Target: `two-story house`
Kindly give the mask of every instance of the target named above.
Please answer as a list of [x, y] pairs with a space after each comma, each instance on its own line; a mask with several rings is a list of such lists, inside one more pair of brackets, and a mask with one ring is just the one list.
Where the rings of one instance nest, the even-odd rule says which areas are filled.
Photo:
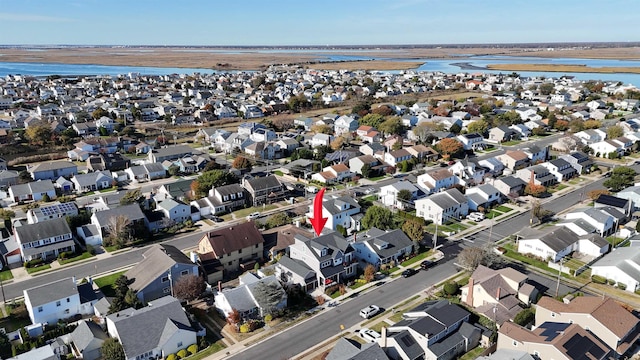
[[570, 164], [577, 172], [577, 174], [584, 174], [589, 173], [593, 162], [588, 155], [582, 152], [571, 152], [573, 153], [563, 155], [558, 158], [560, 158], [570, 163]]
[[478, 208], [483, 207], [481, 208], [487, 209], [496, 204], [502, 203], [502, 194], [497, 188], [492, 185], [488, 183], [466, 189], [465, 196], [468, 201], [469, 210], [478, 211]]
[[466, 159], [458, 160], [452, 165], [448, 168], [453, 174], [457, 176], [460, 181], [460, 184], [467, 186], [471, 185], [475, 185], [483, 183], [486, 172], [485, 167], [479, 166], [476, 162]]
[[470, 133], [466, 134], [462, 134], [455, 137], [462, 143], [465, 150], [474, 150], [483, 149], [485, 145], [483, 135], [476, 133]]
[[372, 265], [379, 269], [382, 264], [387, 264], [393, 261], [396, 263], [412, 253], [414, 246], [413, 241], [400, 229], [385, 231], [375, 228], [373, 228], [364, 233], [361, 233], [355, 236], [355, 241], [350, 244], [355, 250], [355, 255], [359, 260]]
[[78, 208], [75, 202], [68, 202], [64, 203], [54, 202], [49, 204], [38, 207], [39, 208], [29, 209], [27, 212], [27, 223], [32, 224], [58, 218], [65, 218], [68, 216], [74, 216], [78, 215]]
[[561, 158], [558, 158], [553, 160], [539, 164], [549, 170], [550, 173], [556, 177], [556, 182], [560, 182], [568, 180], [578, 175], [577, 171], [570, 163], [565, 160]]
[[60, 320], [72, 318], [77, 315], [92, 315], [94, 312], [94, 306], [97, 301], [97, 297], [91, 283], [87, 282], [82, 284], [77, 284], [75, 277], [67, 278], [51, 282], [35, 287], [23, 290], [25, 306], [32, 324], [55, 324]]
[[426, 194], [430, 194], [438, 192], [451, 187], [455, 185], [460, 183], [459, 178], [455, 175], [448, 169], [438, 169], [429, 171], [424, 174], [418, 176], [416, 182], [417, 186], [421, 188]]
[[[413, 202], [418, 196], [421, 190], [409, 181], [402, 180], [391, 184], [380, 187], [380, 190], [378, 196], [381, 203], [388, 207], [394, 207], [400, 209], [404, 209], [413, 208]], [[398, 193], [403, 190], [408, 191], [410, 195], [409, 199], [398, 198]]]
[[43, 162], [33, 166], [28, 167], [27, 171], [35, 181], [40, 180], [55, 180], [62, 176], [67, 178], [78, 173], [77, 165], [71, 162], [67, 161], [55, 161], [51, 162]]
[[551, 173], [549, 169], [541, 165], [536, 165], [520, 169], [516, 171], [515, 176], [528, 183], [532, 181], [536, 185], [548, 186], [556, 183], [557, 179], [555, 175]]
[[356, 131], [358, 128], [358, 122], [353, 116], [343, 115], [335, 119], [334, 126], [334, 132], [336, 136], [338, 136]]
[[[322, 217], [327, 219], [325, 226], [326, 229], [337, 230], [339, 226], [343, 228], [349, 233], [353, 231], [359, 231], [361, 227], [360, 221], [363, 215], [360, 212], [361, 208], [357, 201], [348, 196], [341, 196], [339, 197], [327, 197], [323, 198], [322, 209]], [[308, 219], [318, 215], [314, 214], [313, 204], [311, 204], [307, 215]]]
[[468, 201], [462, 193], [457, 188], [452, 188], [436, 194], [433, 194], [425, 198], [415, 200], [416, 216], [424, 218], [424, 219], [441, 225], [446, 223], [452, 219], [459, 220], [468, 214], [469, 208]]
[[209, 196], [198, 200], [192, 201], [191, 205], [199, 209], [201, 216], [216, 215], [231, 212], [245, 206], [247, 200], [244, 188], [238, 184], [230, 184], [227, 185], [215, 187], [209, 190]]
[[400, 150], [395, 150], [388, 152], [387, 151], [384, 155], [384, 162], [392, 166], [398, 166], [398, 164], [404, 161], [410, 160], [412, 157], [410, 153], [405, 149], [398, 149]]
[[173, 246], [165, 244], [155, 244], [143, 253], [143, 260], [138, 263], [124, 274], [130, 282], [129, 287], [135, 291], [138, 298], [144, 303], [169, 295], [173, 295], [173, 287], [183, 276], [192, 275], [199, 276], [198, 265], [192, 262], [187, 255]]
[[61, 252], [75, 251], [75, 243], [73, 239], [73, 234], [65, 218], [57, 218], [46, 221], [40, 222], [32, 224], [15, 225], [14, 230], [14, 236], [20, 247], [20, 252], [24, 262], [36, 259], [45, 259], [58, 256]]
[[526, 167], [530, 161], [528, 156], [525, 152], [518, 150], [509, 150], [504, 154], [496, 156], [504, 165], [507, 168], [513, 171]]

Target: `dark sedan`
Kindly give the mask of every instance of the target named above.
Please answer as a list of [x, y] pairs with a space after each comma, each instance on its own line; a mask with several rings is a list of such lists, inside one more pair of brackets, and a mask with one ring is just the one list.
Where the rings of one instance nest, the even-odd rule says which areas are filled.
[[407, 269], [402, 272], [402, 276], [405, 278], [409, 277], [417, 273], [418, 271], [414, 269], [410, 268], [408, 269]]

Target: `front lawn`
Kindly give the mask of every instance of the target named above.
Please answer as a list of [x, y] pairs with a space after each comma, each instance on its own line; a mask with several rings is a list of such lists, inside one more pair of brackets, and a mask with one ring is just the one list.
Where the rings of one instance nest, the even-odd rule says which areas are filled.
[[113, 297], [116, 295], [114, 290], [113, 285], [118, 278], [127, 271], [122, 271], [116, 273], [101, 277], [94, 280], [95, 284], [99, 287], [103, 294], [108, 297]]
[[6, 281], [14, 278], [10, 269], [6, 269], [0, 272], [0, 280], [2, 281]]
[[495, 208], [495, 209], [503, 213], [509, 213], [507, 212], [513, 211], [513, 209], [509, 207], [504, 205], [501, 205]]
[[236, 219], [240, 218], [245, 217], [250, 214], [255, 212], [259, 212], [272, 210], [277, 208], [277, 206], [273, 204], [268, 204], [270, 205], [252, 207], [244, 209], [238, 210], [234, 212]]
[[610, 246], [614, 247], [623, 242], [625, 239], [613, 236], [610, 236], [605, 239], [612, 245]]
[[42, 271], [46, 270], [51, 269], [51, 265], [49, 264], [45, 264], [37, 267], [27, 268], [26, 269], [26, 270], [28, 274], [33, 274]]
[[83, 253], [79, 255], [68, 259], [58, 260], [59, 264], [62, 265], [63, 265], [74, 262], [90, 258], [94, 256], [88, 252], [83, 252]]
[[477, 347], [466, 353], [458, 359], [461, 360], [472, 360], [478, 358], [486, 349], [480, 346], [477, 346]]
[[407, 267], [419, 261], [423, 260], [433, 252], [430, 250], [419, 254], [401, 263], [402, 267]]

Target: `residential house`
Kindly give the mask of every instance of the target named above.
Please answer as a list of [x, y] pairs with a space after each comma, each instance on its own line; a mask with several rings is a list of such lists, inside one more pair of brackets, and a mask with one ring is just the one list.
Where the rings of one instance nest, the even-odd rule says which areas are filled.
[[112, 187], [114, 181], [109, 171], [97, 171], [84, 174], [76, 174], [71, 178], [71, 182], [73, 183], [77, 193], [80, 194], [87, 192], [97, 191], [110, 188]]
[[168, 160], [169, 161], [176, 160], [185, 156], [192, 155], [194, 151], [194, 149], [187, 145], [175, 145], [153, 150], [154, 151], [149, 152], [148, 157], [149, 162], [154, 163], [161, 163]]
[[96, 322], [90, 321], [79, 321], [76, 328], [69, 336], [72, 352], [76, 357], [85, 360], [98, 360], [101, 356], [101, 348], [104, 341], [108, 339], [108, 337], [104, 330]]
[[59, 218], [65, 218], [68, 216], [74, 216], [78, 215], [78, 208], [75, 202], [68, 202], [64, 203], [54, 202], [35, 208], [27, 210], [27, 220], [28, 224], [32, 224], [49, 220]]
[[8, 195], [10, 200], [16, 203], [31, 201], [50, 201], [57, 198], [55, 188], [52, 182], [47, 180], [39, 180], [37, 181], [31, 182], [24, 184], [18, 184], [10, 186], [8, 190]]
[[91, 224], [95, 225], [99, 233], [100, 238], [103, 239], [108, 236], [113, 226], [114, 219], [118, 217], [124, 217], [129, 220], [131, 229], [137, 226], [144, 226], [148, 228], [148, 220], [140, 208], [139, 204], [135, 203], [127, 205], [119, 206], [111, 209], [94, 212], [91, 216]]
[[280, 154], [280, 157], [286, 157], [290, 155], [300, 146], [299, 142], [295, 139], [287, 138], [280, 138], [282, 139], [278, 139], [275, 143], [277, 152], [281, 153]]
[[468, 201], [469, 210], [477, 211], [481, 208], [487, 210], [491, 207], [502, 202], [502, 194], [497, 188], [490, 184], [484, 184], [469, 188], [466, 190], [465, 195]]
[[523, 305], [527, 306], [536, 301], [538, 293], [537, 289], [527, 281], [527, 276], [514, 268], [508, 267], [497, 270], [491, 269], [480, 264], [469, 278], [468, 284], [461, 288], [461, 301], [469, 306], [473, 307], [476, 311], [501, 325], [506, 321], [513, 321], [518, 313], [523, 309]]
[[631, 186], [619, 191], [616, 195], [616, 197], [623, 199], [629, 200], [633, 203], [634, 209], [636, 209], [640, 208], [640, 186]]
[[171, 296], [165, 296], [154, 301], [139, 309], [128, 308], [116, 313], [111, 314], [106, 317], [106, 327], [110, 336], [117, 339], [122, 346], [126, 360], [134, 360], [166, 358], [170, 354], [174, 354], [192, 344], [196, 344], [198, 334], [193, 328], [178, 299]]
[[192, 195], [191, 183], [195, 180], [191, 179], [184, 179], [161, 185], [155, 193], [154, 198], [157, 201], [168, 199], [172, 199], [176, 200], [185, 201], [193, 196]]
[[514, 171], [521, 169], [528, 166], [530, 160], [528, 156], [525, 152], [518, 150], [507, 150], [504, 154], [496, 156], [504, 165], [505, 167]]
[[311, 138], [310, 145], [313, 148], [321, 146], [330, 146], [331, 143], [334, 139], [335, 138], [331, 135], [321, 133], [317, 133]]
[[574, 252], [580, 253], [594, 257], [598, 257], [608, 252], [610, 247], [609, 243], [600, 236], [596, 234], [591, 234], [580, 236], [564, 226], [558, 226], [547, 232], [541, 236], [536, 236], [518, 241], [518, 252], [522, 254], [531, 254], [545, 260], [549, 260], [554, 263]]
[[634, 205], [633, 201], [616, 196], [613, 195], [601, 194], [598, 198], [594, 200], [594, 208], [597, 209], [609, 208], [613, 208], [617, 210], [626, 216], [630, 217], [634, 209]]
[[617, 356], [623, 356], [633, 349], [640, 336], [640, 319], [621, 304], [608, 297], [602, 296], [592, 296], [566, 297], [562, 302], [550, 297], [545, 296], [541, 298], [536, 307], [535, 318], [535, 327], [539, 326], [545, 323], [577, 324], [589, 333], [594, 335], [617, 353]]
[[497, 189], [505, 196], [510, 197], [514, 197], [518, 196], [522, 194], [527, 183], [521, 179], [517, 177], [513, 176], [500, 177], [491, 183]]
[[357, 130], [359, 126], [357, 121], [355, 117], [347, 115], [342, 115], [335, 120], [334, 125], [334, 132], [336, 136], [342, 136], [340, 135], [351, 133]]
[[421, 161], [435, 161], [440, 157], [439, 153], [432, 148], [424, 145], [419, 144], [409, 147], [405, 148], [412, 156]]
[[592, 275], [597, 275], [615, 281], [618, 287], [630, 292], [634, 292], [640, 289], [640, 253], [635, 249], [632, 250], [625, 247], [615, 248], [611, 252], [595, 262], [590, 266]]
[[429, 171], [417, 177], [416, 184], [419, 187], [427, 194], [435, 193], [451, 187], [455, 185], [460, 183], [459, 178], [453, 174], [450, 170], [446, 169], [438, 169]]
[[246, 202], [245, 190], [238, 184], [230, 184], [222, 186], [216, 187], [209, 190], [209, 196], [198, 200], [192, 201], [190, 206], [194, 206], [199, 209], [201, 216], [216, 215], [224, 213], [228, 213], [245, 206]]
[[296, 127], [303, 127], [305, 131], [310, 131], [312, 126], [313, 126], [313, 121], [311, 118], [305, 117], [299, 117], [293, 120], [293, 125]]
[[381, 160], [382, 161], [383, 160], [386, 149], [383, 144], [377, 143], [371, 143], [362, 145], [357, 149], [363, 154], [366, 155], [370, 155]]
[[87, 159], [87, 169], [91, 171], [103, 171], [101, 170], [117, 171], [124, 170], [130, 166], [130, 160], [118, 153], [105, 153], [91, 156]]
[[[231, 289], [224, 289], [215, 293], [214, 302], [216, 308], [221, 315], [226, 319], [235, 309], [240, 315], [241, 319], [262, 319], [268, 314], [272, 314], [276, 312], [281, 311], [287, 306], [287, 294], [276, 277], [272, 275], [262, 278], [250, 272], [248, 272], [239, 277], [239, 285]], [[268, 293], [268, 298], [264, 295]]]
[[479, 166], [476, 162], [468, 160], [466, 157], [464, 159], [458, 160], [452, 165], [448, 168], [453, 174], [457, 176], [459, 180], [461, 185], [466, 186], [475, 185], [480, 184], [484, 182], [485, 172], [485, 167]]
[[27, 170], [31, 176], [35, 181], [40, 180], [55, 180], [61, 176], [64, 177], [70, 177], [78, 173], [77, 169], [77, 165], [71, 162], [65, 161], [53, 161], [51, 162], [43, 162], [33, 166], [28, 167]]
[[328, 360], [351, 360], [366, 359], [387, 360], [389, 359], [378, 343], [367, 343], [363, 344], [356, 340], [349, 339], [344, 337], [340, 337], [333, 348], [327, 355], [325, 359]]
[[405, 149], [401, 149], [397, 150], [394, 150], [389, 152], [385, 152], [383, 160], [388, 164], [392, 166], [397, 167], [399, 163], [410, 160], [412, 157], [410, 153]]
[[618, 157], [623, 156], [625, 152], [625, 149], [623, 145], [613, 140], [605, 140], [589, 144], [589, 148], [592, 150], [596, 157], [609, 158], [610, 154], [614, 154]]
[[140, 183], [154, 180], [166, 177], [167, 171], [160, 163], [144, 163], [146, 164], [132, 166], [124, 170], [127, 174], [129, 179], [130, 180], [135, 183]]
[[72, 318], [77, 315], [90, 315], [94, 313], [93, 305], [97, 302], [97, 297], [91, 283], [77, 284], [74, 277], [68, 277], [63, 279], [46, 283], [46, 284], [23, 290], [25, 306], [32, 324], [54, 324], [61, 320]]
[[[362, 155], [349, 160], [349, 168], [352, 173], [363, 175], [362, 169], [367, 165], [370, 170], [374, 168], [380, 164], [379, 160], [371, 155]], [[369, 172], [369, 177], [371, 174]]]
[[137, 296], [143, 303], [147, 303], [162, 297], [169, 295], [173, 295], [174, 291], [173, 287], [182, 277], [192, 275], [199, 276], [198, 265], [191, 261], [189, 257], [175, 247], [167, 244], [155, 244], [142, 254], [143, 259], [130, 269], [124, 274], [130, 282], [129, 288], [135, 290]]
[[494, 157], [491, 157], [478, 161], [478, 165], [483, 167], [487, 169], [487, 173], [488, 173], [494, 176], [494, 177], [502, 175], [504, 169], [504, 165], [498, 158]]
[[[253, 221], [250, 221], [245, 223], [237, 224], [223, 228], [215, 229], [204, 234], [198, 243], [198, 252], [200, 260], [207, 274], [207, 282], [214, 283], [223, 279], [223, 276], [229, 276], [238, 272], [253, 269], [255, 263], [263, 260], [263, 246], [264, 240]], [[210, 271], [206, 271], [209, 267]]]
[[20, 252], [25, 262], [37, 259], [45, 259], [58, 256], [61, 252], [71, 252], [75, 251], [75, 243], [72, 232], [65, 218], [58, 218], [32, 224], [16, 225], [14, 228], [14, 236], [20, 246]]
[[[418, 196], [421, 190], [409, 181], [402, 180], [381, 187], [378, 196], [381, 203], [388, 207], [392, 207], [403, 210], [413, 208], [413, 202]], [[410, 195], [409, 199], [398, 198], [398, 193], [403, 190], [408, 191]]]
[[535, 145], [531, 145], [525, 148], [519, 149], [526, 154], [531, 164], [534, 164], [546, 161], [549, 156], [549, 146], [542, 147], [542, 148]]
[[318, 181], [322, 183], [329, 184], [337, 183], [350, 180], [353, 174], [348, 166], [343, 163], [340, 163], [323, 168], [323, 171], [312, 175], [312, 180]]
[[523, 124], [514, 124], [508, 127], [513, 130], [517, 133], [517, 138], [527, 138], [531, 135], [531, 131], [528, 127]]
[[606, 139], [607, 135], [605, 131], [598, 129], [587, 129], [589, 130], [584, 130], [576, 133], [573, 135], [580, 139], [583, 144], [588, 145], [595, 143], [600, 142]]
[[553, 160], [539, 164], [549, 170], [550, 173], [556, 177], [556, 181], [560, 182], [568, 180], [578, 175], [579, 174], [575, 168], [571, 164], [562, 158], [558, 158]]
[[468, 214], [469, 209], [468, 202], [464, 195], [457, 188], [452, 188], [436, 194], [433, 194], [425, 198], [415, 200], [416, 216], [421, 217], [428, 221], [431, 221], [440, 225], [444, 224], [452, 220], [459, 220]]
[[546, 187], [555, 184], [557, 180], [556, 176], [550, 172], [548, 168], [541, 165], [535, 165], [529, 167], [523, 168], [516, 171], [515, 176], [528, 183], [532, 182], [536, 185], [541, 185]]
[[13, 170], [0, 170], [0, 189], [6, 190], [9, 186], [14, 185], [19, 183], [20, 177], [18, 172]]
[[393, 359], [427, 359], [452, 360], [469, 351], [478, 345], [482, 336], [482, 330], [469, 323], [471, 313], [459, 306], [443, 300], [428, 301], [405, 313], [404, 319], [391, 326], [382, 329], [382, 335], [378, 342], [388, 356]]
[[573, 219], [581, 219], [588, 223], [596, 229], [596, 231], [600, 236], [605, 237], [610, 235], [616, 231], [617, 227], [617, 221], [612, 215], [598, 209], [592, 208], [585, 208], [572, 211], [566, 214], [566, 219], [570, 220]]
[[515, 130], [503, 125], [504, 126], [500, 126], [494, 127], [489, 130], [489, 135], [488, 140], [492, 142], [498, 143], [510, 141], [519, 138], [520, 134]]
[[[322, 218], [328, 218], [324, 228], [336, 231], [339, 226], [343, 228], [349, 233], [353, 231], [359, 231], [361, 227], [360, 221], [363, 215], [360, 212], [361, 208], [357, 201], [348, 196], [342, 196], [338, 197], [329, 197], [323, 198], [322, 209]], [[306, 214], [308, 218], [312, 218], [317, 215], [314, 214], [313, 203], [309, 207], [309, 212]]]
[[397, 263], [412, 253], [414, 249], [414, 243], [406, 234], [399, 229], [384, 231], [373, 227], [366, 232], [353, 237], [356, 240], [350, 244], [355, 250], [355, 255], [357, 259], [365, 263], [374, 265], [378, 270], [382, 264], [388, 264], [393, 261]]
[[282, 200], [286, 194], [285, 189], [275, 175], [267, 175], [269, 176], [247, 179], [243, 179], [242, 184], [243, 188], [247, 191], [249, 198], [248, 202], [254, 206], [276, 202]]
[[580, 358], [596, 360], [602, 360], [609, 359], [612, 354], [612, 349], [594, 335], [577, 324], [550, 322], [542, 323], [532, 331], [511, 322], [506, 322], [499, 328], [497, 349], [523, 350], [540, 359], [572, 360]]
[[181, 223], [192, 219], [191, 214], [191, 209], [190, 205], [185, 204], [179, 201], [172, 199], [166, 199], [157, 203], [157, 209], [163, 213], [165, 218], [168, 219], [170, 224]]
[[[295, 235], [295, 243], [289, 246], [289, 256], [284, 255], [281, 259], [288, 258], [284, 263], [278, 262], [276, 274], [285, 284], [296, 284], [308, 290], [318, 287], [324, 288], [346, 282], [357, 274], [357, 262], [354, 247], [336, 231], [313, 238], [300, 234]], [[313, 274], [313, 280], [310, 284], [306, 282], [309, 274]], [[294, 282], [302, 278], [304, 283]]]
[[381, 134], [374, 128], [370, 126], [365, 125], [361, 125], [356, 131], [356, 135], [364, 142], [369, 143], [379, 142], [381, 139]]

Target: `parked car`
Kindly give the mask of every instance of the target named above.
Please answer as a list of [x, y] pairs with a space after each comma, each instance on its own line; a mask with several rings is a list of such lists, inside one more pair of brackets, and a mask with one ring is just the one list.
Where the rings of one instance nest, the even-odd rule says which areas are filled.
[[421, 262], [421, 265], [420, 265], [423, 270], [427, 270], [434, 265], [434, 262], [430, 260], [425, 260]]
[[254, 212], [246, 216], [247, 220], [251, 220], [259, 218], [261, 216], [260, 212]]
[[359, 336], [364, 339], [368, 342], [372, 343], [377, 341], [381, 336], [379, 333], [373, 330], [367, 328], [363, 328], [358, 331]]
[[371, 194], [376, 192], [376, 189], [372, 187], [370, 187], [364, 190], [365, 194]]
[[320, 190], [317, 187], [313, 186], [307, 186], [306, 189], [307, 192], [313, 194], [317, 193]]
[[471, 220], [472, 221], [477, 222], [481, 221], [485, 219], [485, 215], [482, 213], [478, 212], [474, 212], [467, 215], [467, 219]]
[[411, 276], [417, 273], [418, 272], [417, 270], [412, 268], [408, 268], [402, 272], [402, 277], [406, 278]]
[[379, 306], [373, 305], [369, 305], [368, 307], [361, 309], [359, 315], [365, 319], [368, 319], [376, 315], [380, 310]]
[[215, 222], [222, 222], [225, 220], [222, 218], [217, 216], [213, 216], [215, 217], [212, 217], [212, 220]]

